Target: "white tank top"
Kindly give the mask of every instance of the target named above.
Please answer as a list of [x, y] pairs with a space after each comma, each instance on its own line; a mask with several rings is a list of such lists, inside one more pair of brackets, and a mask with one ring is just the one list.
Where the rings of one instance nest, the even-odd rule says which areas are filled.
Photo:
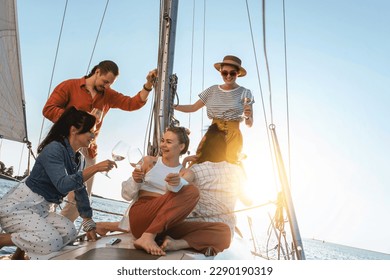
[[175, 167], [169, 167], [164, 164], [161, 157], [158, 157], [157, 162], [152, 169], [147, 172], [145, 176], [145, 181], [139, 190], [143, 190], [151, 192], [158, 193], [162, 195], [166, 193], [167, 191], [165, 177], [170, 173], [179, 173], [182, 168], [181, 164]]

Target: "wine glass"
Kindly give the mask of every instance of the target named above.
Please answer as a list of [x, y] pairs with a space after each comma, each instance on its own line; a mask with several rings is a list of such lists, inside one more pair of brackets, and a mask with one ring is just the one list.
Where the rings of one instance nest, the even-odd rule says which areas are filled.
[[248, 117], [244, 114], [245, 108], [246, 107], [254, 103], [253, 97], [250, 91], [248, 90], [244, 90], [241, 97], [241, 101], [243, 105], [243, 112], [241, 116], [244, 119], [248, 119]]
[[127, 156], [128, 154], [128, 160], [130, 164], [133, 168], [141, 170], [142, 168], [143, 158], [143, 154], [139, 148], [131, 146], [128, 150]]
[[[127, 154], [128, 148], [129, 150], [129, 145], [125, 142], [121, 140], [113, 147], [112, 152], [112, 159], [115, 161], [121, 161], [125, 159]], [[104, 173], [109, 179], [111, 177], [108, 175], [108, 171]]]
[[102, 121], [103, 117], [103, 111], [99, 109], [95, 108], [93, 108], [93, 109], [90, 113], [96, 117], [96, 125], [97, 125]]

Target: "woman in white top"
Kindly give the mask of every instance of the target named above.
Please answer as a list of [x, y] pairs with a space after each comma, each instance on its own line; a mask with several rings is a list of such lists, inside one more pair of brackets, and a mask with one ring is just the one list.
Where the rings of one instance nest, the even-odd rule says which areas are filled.
[[183, 112], [195, 112], [206, 105], [208, 118], [212, 119], [212, 123], [216, 123], [220, 129], [224, 130], [226, 134], [226, 139], [228, 147], [226, 153], [228, 162], [236, 164], [240, 162], [240, 156], [243, 144], [243, 140], [239, 125], [244, 119], [247, 127], [251, 127], [253, 123], [253, 110], [252, 105], [254, 101], [251, 91], [237, 84], [236, 81], [237, 77], [242, 77], [246, 75], [246, 71], [241, 65], [241, 61], [238, 57], [231, 55], [226, 55], [222, 62], [215, 63], [214, 68], [221, 73], [224, 83], [220, 85], [214, 85], [208, 88], [199, 94], [200, 99], [191, 105], [180, 105], [174, 106], [174, 109]]
[[189, 143], [189, 139], [185, 128], [177, 127], [169, 127], [161, 140], [161, 157], [147, 156], [143, 159], [141, 169], [134, 169], [131, 178], [122, 184], [122, 197], [133, 202], [124, 218], [124, 222], [129, 218], [129, 227], [124, 226], [126, 223], [121, 222], [118, 228], [118, 223], [97, 223], [97, 232], [104, 235], [109, 230], [123, 230], [130, 231], [136, 239], [133, 245], [138, 249], [142, 249], [153, 255], [166, 255], [165, 251], [170, 251], [191, 248], [203, 253], [208, 256], [215, 255], [230, 246], [230, 229], [226, 224], [220, 223], [183, 221], [194, 208], [199, 199], [199, 189], [189, 183], [193, 180], [193, 172], [182, 167], [179, 160], [181, 155], [186, 153]]

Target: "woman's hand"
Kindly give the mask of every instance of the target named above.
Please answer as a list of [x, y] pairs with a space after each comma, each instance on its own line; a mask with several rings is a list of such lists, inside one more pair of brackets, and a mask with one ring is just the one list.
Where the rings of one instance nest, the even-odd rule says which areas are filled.
[[250, 105], [245, 105], [244, 108], [245, 124], [249, 127], [251, 127], [253, 123], [253, 115], [252, 106]]
[[139, 183], [143, 183], [144, 182], [145, 174], [143, 170], [139, 169], [137, 169], [135, 168], [132, 173], [132, 176], [135, 182]]
[[86, 233], [87, 239], [89, 241], [96, 241], [98, 238], [96, 232], [96, 223], [90, 218], [84, 218], [82, 223], [83, 229]]
[[179, 174], [180, 173], [170, 173], [166, 176], [165, 180], [169, 186], [175, 187], [179, 185], [180, 183], [180, 178], [181, 178]]
[[100, 238], [98, 238], [96, 233], [96, 229], [93, 229], [86, 233], [87, 239], [89, 241], [96, 241]]
[[117, 167], [117, 165], [115, 161], [106, 159], [108, 160], [100, 162], [95, 165], [96, 166], [98, 170], [96, 171], [102, 172], [107, 171], [107, 172], [114, 168], [115, 167]]
[[113, 167], [117, 167], [117, 165], [115, 162], [115, 161], [110, 160], [106, 160], [93, 165], [88, 167], [84, 169], [82, 173], [83, 175], [83, 181], [85, 182], [98, 172], [106, 172], [110, 171]]
[[188, 156], [184, 158], [182, 163], [183, 167], [187, 168], [187, 164], [191, 165], [190, 166], [198, 160], [198, 157], [195, 155], [192, 155]]
[[244, 108], [244, 112], [243, 112], [246, 119], [252, 117], [252, 109], [250, 105], [245, 105]]
[[193, 171], [190, 169], [182, 169], [180, 173], [181, 178], [184, 178], [187, 182], [191, 184], [192, 183], [193, 183], [195, 179], [195, 175]]

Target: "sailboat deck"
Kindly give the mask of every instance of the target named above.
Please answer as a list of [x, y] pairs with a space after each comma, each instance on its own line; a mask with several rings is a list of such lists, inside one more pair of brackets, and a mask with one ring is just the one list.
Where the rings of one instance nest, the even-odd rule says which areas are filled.
[[[69, 246], [67, 246], [60, 251], [52, 254], [47, 258], [51, 260], [212, 260], [217, 259], [221, 260], [226, 259], [247, 260], [251, 260], [255, 259], [248, 249], [248, 244], [245, 239], [238, 238], [234, 238], [230, 248], [226, 250], [214, 257], [207, 257], [200, 253], [189, 250], [183, 250], [167, 252], [166, 256], [153, 256], [141, 250], [135, 249], [133, 245], [134, 237], [128, 233], [117, 233], [105, 236], [94, 242], [81, 241]], [[113, 238], [118, 238], [122, 241], [114, 245], [108, 245], [108, 242]]]
[[[88, 242], [86, 241], [76, 242], [72, 245], [67, 246], [59, 252], [54, 253], [49, 256], [49, 259], [54, 260], [161, 260], [201, 259], [208, 259], [202, 254], [184, 250], [173, 252], [167, 252], [167, 256], [154, 256], [147, 253], [142, 250], [138, 250], [134, 248], [133, 243], [134, 238], [131, 234], [125, 233], [119, 233], [105, 236], [94, 242]], [[112, 238], [118, 238], [122, 241], [113, 245], [108, 244]]]

